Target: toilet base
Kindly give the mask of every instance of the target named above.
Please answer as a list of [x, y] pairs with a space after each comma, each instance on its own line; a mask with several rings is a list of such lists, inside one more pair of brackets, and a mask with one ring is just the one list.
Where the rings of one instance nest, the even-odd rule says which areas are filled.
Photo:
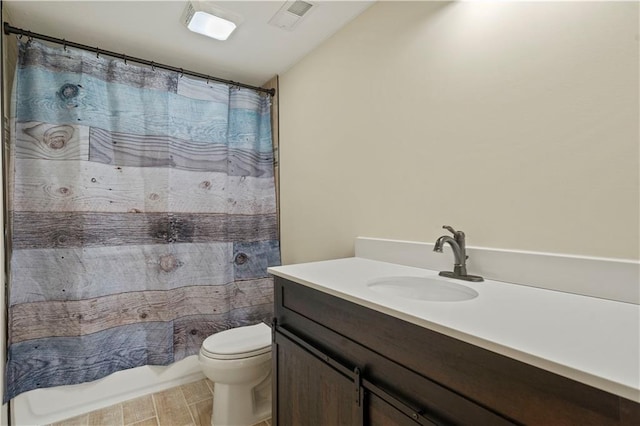
[[229, 385], [220, 383], [214, 383], [214, 390], [213, 407], [211, 421], [211, 426], [251, 426], [261, 422], [267, 420], [271, 417], [271, 372], [249, 392], [244, 386]]

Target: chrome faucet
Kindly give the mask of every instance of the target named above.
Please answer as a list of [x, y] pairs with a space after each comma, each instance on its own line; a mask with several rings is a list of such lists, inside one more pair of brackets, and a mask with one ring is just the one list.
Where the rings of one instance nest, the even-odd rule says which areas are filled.
[[465, 234], [461, 231], [457, 231], [450, 226], [442, 226], [453, 234], [453, 238], [447, 235], [442, 236], [437, 239], [433, 251], [442, 253], [444, 244], [448, 243], [451, 247], [453, 251], [455, 260], [453, 271], [443, 271], [438, 274], [441, 276], [468, 281], [479, 282], [483, 281], [482, 277], [467, 274], [466, 265], [466, 261], [468, 258], [466, 251]]

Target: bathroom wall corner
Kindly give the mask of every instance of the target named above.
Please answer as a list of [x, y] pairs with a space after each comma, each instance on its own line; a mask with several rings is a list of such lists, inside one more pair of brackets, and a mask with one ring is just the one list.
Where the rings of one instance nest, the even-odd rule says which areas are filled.
[[[0, 369], [4, 372], [6, 360], [6, 308], [5, 304], [6, 292], [5, 250], [4, 231], [0, 235], [0, 258], [4, 260], [0, 264], [0, 286], [2, 293], [0, 297]], [[7, 82], [5, 69], [8, 61], [6, 57], [7, 50], [6, 46], [7, 38], [3, 33], [0, 36], [0, 78], [2, 82], [0, 101], [0, 119], [2, 124], [0, 126], [0, 147], [4, 147], [5, 141], [4, 122], [5, 124]], [[9, 424], [8, 417], [8, 404], [3, 404], [0, 411], [0, 425], [4, 426]], [[0, 176], [0, 188], [4, 189], [4, 149], [0, 149], [0, 162], [3, 172]], [[2, 223], [4, 228], [4, 213], [5, 209], [4, 200], [4, 190], [2, 196], [2, 208], [0, 208], [0, 223]], [[0, 2], [0, 8], [3, 22], [7, 19], [6, 11], [4, 7], [4, 2]], [[3, 395], [4, 385], [4, 374], [0, 374], [0, 394]]]
[[[0, 282], [1, 293], [0, 298], [0, 394], [4, 394], [4, 373], [6, 361], [7, 338], [6, 331], [6, 304], [7, 296], [6, 291], [7, 269], [5, 236], [7, 227], [5, 220], [6, 216], [5, 171], [5, 148], [8, 143], [8, 119], [10, 111], [11, 88], [13, 84], [13, 72], [17, 59], [17, 45], [13, 42], [15, 38], [0, 33], [0, 80], [2, 81], [0, 93], [0, 161], [2, 165], [2, 172], [0, 176], [0, 188], [1, 194], [0, 198], [2, 205], [0, 209], [0, 221], [4, 230], [0, 234]], [[2, 404], [0, 411], [0, 426], [14, 424], [10, 420], [10, 413], [9, 404]], [[0, 1], [0, 10], [3, 22], [11, 21], [4, 3]]]

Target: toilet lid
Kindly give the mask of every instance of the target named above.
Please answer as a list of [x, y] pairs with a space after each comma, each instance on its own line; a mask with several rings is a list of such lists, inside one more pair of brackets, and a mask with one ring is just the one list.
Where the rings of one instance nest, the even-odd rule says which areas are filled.
[[206, 356], [218, 359], [233, 359], [244, 358], [259, 355], [271, 351], [271, 328], [263, 322], [255, 325], [239, 327], [217, 333], [205, 339], [202, 345], [202, 350]]

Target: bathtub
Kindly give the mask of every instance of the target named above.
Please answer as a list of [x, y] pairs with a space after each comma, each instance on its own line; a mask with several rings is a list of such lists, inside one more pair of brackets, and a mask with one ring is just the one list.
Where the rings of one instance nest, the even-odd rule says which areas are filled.
[[12, 424], [19, 426], [26, 425], [45, 425], [115, 404], [141, 396], [205, 378], [199, 367], [197, 355], [193, 355], [169, 366], [145, 366], [117, 372], [97, 381], [81, 384], [34, 390], [19, 395], [11, 401], [11, 412]]

